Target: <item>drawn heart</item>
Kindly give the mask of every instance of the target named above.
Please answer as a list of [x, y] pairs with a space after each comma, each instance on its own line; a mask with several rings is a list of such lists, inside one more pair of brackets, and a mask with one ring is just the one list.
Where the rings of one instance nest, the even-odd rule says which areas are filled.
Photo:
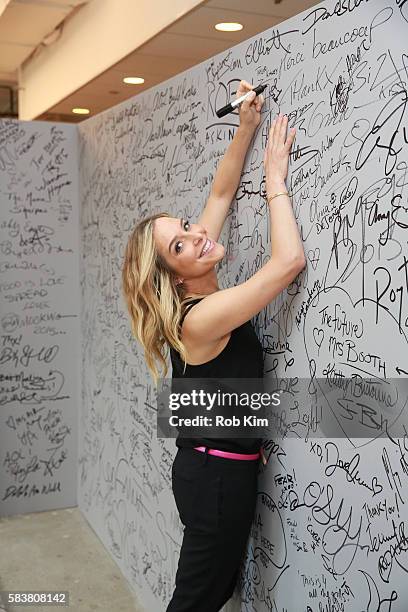
[[324, 339], [324, 332], [323, 330], [316, 327], [313, 330], [313, 336], [314, 340], [320, 351], [320, 348]]

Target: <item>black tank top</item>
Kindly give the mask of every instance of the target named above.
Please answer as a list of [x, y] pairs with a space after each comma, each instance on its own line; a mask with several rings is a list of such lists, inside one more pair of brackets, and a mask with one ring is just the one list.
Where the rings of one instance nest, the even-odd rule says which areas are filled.
[[[186, 369], [183, 375], [184, 363], [177, 351], [170, 347], [170, 355], [173, 369], [172, 378], [263, 378], [263, 353], [261, 344], [250, 321], [232, 330], [230, 339], [222, 351], [214, 358], [202, 364], [196, 365], [186, 365]], [[261, 438], [228, 438], [223, 439], [217, 438], [183, 438], [178, 436], [175, 443], [179, 447], [186, 447], [205, 446], [221, 450], [239, 453], [254, 453], [259, 451], [261, 444]], [[198, 302], [205, 298], [196, 298], [189, 303], [180, 321], [180, 327], [190, 309]]]

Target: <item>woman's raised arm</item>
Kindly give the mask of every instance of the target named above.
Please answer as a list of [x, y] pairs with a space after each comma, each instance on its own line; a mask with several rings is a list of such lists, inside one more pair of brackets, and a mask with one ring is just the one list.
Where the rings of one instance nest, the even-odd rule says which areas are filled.
[[271, 228], [271, 256], [269, 261], [247, 281], [236, 286], [210, 294], [194, 307], [190, 311], [186, 317], [183, 329], [188, 338], [195, 341], [211, 341], [221, 338], [257, 314], [291, 283], [306, 264], [302, 243], [290, 200], [286, 188], [285, 181], [287, 177], [289, 154], [295, 135], [293, 128], [287, 136], [287, 117], [279, 115], [273, 122], [270, 130], [268, 142], [264, 157], [264, 161]]
[[[199, 223], [207, 229], [209, 236], [217, 242], [221, 232], [230, 207], [238, 187], [246, 154], [253, 137], [254, 133], [260, 122], [260, 115], [264, 100], [262, 94], [258, 96], [253, 95], [241, 104], [239, 110], [240, 124], [234, 135], [233, 139], [219, 163], [212, 185], [210, 194], [202, 214], [199, 219]], [[236, 96], [240, 97], [253, 89], [253, 86], [245, 81], [241, 81]]]

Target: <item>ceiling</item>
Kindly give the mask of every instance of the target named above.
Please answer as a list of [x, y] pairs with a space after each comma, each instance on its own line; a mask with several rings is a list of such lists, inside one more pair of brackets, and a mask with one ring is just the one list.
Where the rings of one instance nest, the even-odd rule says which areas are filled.
[[[181, 18], [94, 79], [42, 114], [36, 119], [78, 122], [109, 108], [245, 40], [319, 3], [315, 0], [250, 0], [208, 0]], [[88, 0], [0, 0], [0, 83], [17, 84], [17, 71], [19, 66], [40, 50], [43, 45], [50, 46], [62, 34], [64, 25]], [[243, 31], [235, 32], [217, 32], [213, 26], [220, 21], [238, 21], [244, 25]], [[129, 85], [122, 82], [123, 76], [142, 76], [146, 81], [141, 85]], [[91, 115], [73, 115], [71, 109], [78, 106], [89, 108]]]
[[64, 20], [78, 10], [80, 6], [89, 0], [78, 0], [0, 0], [0, 74], [1, 82], [17, 83], [17, 68], [43, 45], [50, 45], [59, 36]]

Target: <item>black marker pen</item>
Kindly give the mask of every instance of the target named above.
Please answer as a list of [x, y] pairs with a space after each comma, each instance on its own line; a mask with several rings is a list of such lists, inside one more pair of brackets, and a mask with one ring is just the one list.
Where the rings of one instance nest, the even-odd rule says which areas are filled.
[[267, 85], [258, 85], [257, 87], [238, 98], [231, 103], [228, 104], [217, 111], [216, 110], [216, 115], [220, 118], [231, 112], [248, 97], [249, 94], [253, 91], [258, 95], [266, 89]]

